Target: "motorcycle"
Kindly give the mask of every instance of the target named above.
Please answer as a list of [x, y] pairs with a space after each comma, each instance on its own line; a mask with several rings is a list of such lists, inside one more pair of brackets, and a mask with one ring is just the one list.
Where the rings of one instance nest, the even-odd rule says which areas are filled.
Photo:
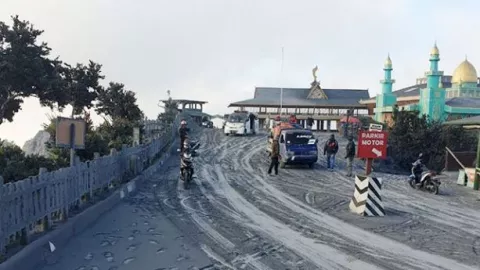
[[[181, 176], [183, 181], [184, 181], [184, 188], [187, 189], [189, 185], [193, 178], [193, 166], [192, 157], [196, 157], [199, 154], [195, 151], [200, 147], [200, 143], [199, 143], [195, 141], [191, 141], [193, 142], [189, 142], [190, 147], [190, 151], [183, 153], [181, 157], [181, 163], [180, 165], [182, 169], [183, 167], [183, 172]], [[180, 149], [177, 149], [177, 152], [180, 152]]]
[[421, 176], [420, 177], [420, 184], [417, 185], [416, 181], [415, 180], [415, 175], [412, 171], [412, 173], [409, 178], [409, 183], [412, 188], [417, 189], [424, 191], [426, 191], [432, 194], [437, 195], [439, 192], [439, 187], [441, 183], [436, 177], [435, 178], [436, 174], [434, 171], [426, 171], [428, 172], [423, 172]]
[[193, 171], [192, 154], [188, 153], [184, 153], [181, 160], [181, 165], [180, 165], [183, 170], [182, 175], [183, 173], [182, 177], [184, 184], [184, 189], [188, 189], [188, 187], [190, 183], [192, 180], [193, 175]]

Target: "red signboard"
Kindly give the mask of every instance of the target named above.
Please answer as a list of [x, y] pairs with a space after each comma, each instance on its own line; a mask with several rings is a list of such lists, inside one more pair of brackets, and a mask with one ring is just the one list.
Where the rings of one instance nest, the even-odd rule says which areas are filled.
[[358, 151], [357, 155], [359, 158], [378, 159], [386, 159], [388, 133], [384, 131], [360, 131], [358, 138]]

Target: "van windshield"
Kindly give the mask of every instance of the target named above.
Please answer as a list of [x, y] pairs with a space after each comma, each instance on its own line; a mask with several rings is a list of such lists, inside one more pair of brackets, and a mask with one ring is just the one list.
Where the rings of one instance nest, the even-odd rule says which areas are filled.
[[310, 140], [314, 139], [314, 138], [313, 134], [304, 132], [292, 132], [294, 133], [290, 133], [286, 134], [286, 143], [289, 144], [309, 144]]
[[231, 123], [242, 123], [246, 121], [247, 119], [247, 115], [245, 114], [231, 114], [228, 118], [228, 120], [227, 121]]

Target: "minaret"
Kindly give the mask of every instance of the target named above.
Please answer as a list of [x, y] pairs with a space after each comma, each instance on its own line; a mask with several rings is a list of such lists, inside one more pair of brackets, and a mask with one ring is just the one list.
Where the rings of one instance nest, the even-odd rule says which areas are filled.
[[396, 103], [396, 97], [393, 93], [393, 83], [396, 81], [392, 79], [392, 62], [389, 54], [385, 61], [383, 71], [384, 69], [384, 79], [380, 81], [382, 86], [382, 90], [381, 94], [377, 95], [376, 100], [375, 116], [375, 120], [379, 122], [384, 122], [385, 118], [383, 113], [392, 113], [393, 107]]
[[438, 63], [440, 60], [439, 54], [439, 50], [436, 44], [435, 42], [435, 44], [431, 51], [429, 60], [430, 62], [430, 70], [426, 72], [427, 80], [427, 88], [438, 88], [439, 85], [441, 81], [441, 77], [443, 74], [443, 72], [438, 70]]
[[384, 64], [384, 69], [383, 67], [384, 73], [384, 80], [382, 80], [380, 81], [382, 85], [382, 94], [390, 94], [392, 93], [393, 83], [396, 81], [392, 79], [392, 62], [390, 57], [389, 54]]
[[430, 53], [430, 70], [425, 73], [427, 80], [427, 84], [426, 88], [421, 90], [420, 95], [419, 106], [419, 110], [421, 115], [427, 115], [430, 120], [438, 121], [442, 121], [444, 119], [445, 95], [445, 91], [442, 86], [441, 79], [443, 75], [443, 71], [439, 71], [438, 63], [440, 60], [439, 50], [435, 42], [435, 44]]

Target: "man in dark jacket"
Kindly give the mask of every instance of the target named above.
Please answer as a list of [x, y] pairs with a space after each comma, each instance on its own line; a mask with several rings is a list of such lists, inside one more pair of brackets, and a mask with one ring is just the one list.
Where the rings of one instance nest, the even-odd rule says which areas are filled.
[[335, 139], [335, 138], [334, 134], [331, 134], [330, 139], [325, 143], [324, 150], [324, 155], [326, 155], [327, 161], [327, 168], [333, 170], [335, 163], [335, 156], [338, 151], [338, 143]]
[[250, 128], [252, 132], [252, 134], [255, 134], [256, 130], [255, 132], [255, 119], [256, 119], [255, 115], [251, 113], [249, 116], [250, 126]]
[[310, 130], [312, 129], [314, 119], [312, 117], [308, 117], [307, 120], [307, 129]]
[[274, 137], [272, 145], [272, 149], [270, 153], [269, 153], [271, 160], [271, 162], [268, 170], [268, 174], [271, 174], [273, 168], [275, 171], [275, 175], [278, 175], [278, 171], [279, 159], [280, 155], [279, 154], [279, 148], [278, 139]]
[[188, 127], [187, 126], [187, 122], [184, 120], [182, 120], [179, 129], [180, 143], [180, 152], [183, 153], [184, 148], [184, 144], [185, 138], [186, 138], [189, 131], [190, 131]]
[[349, 136], [347, 145], [346, 146], [346, 154], [345, 159], [347, 159], [347, 176], [350, 177], [352, 176], [352, 170], [354, 158], [356, 154], [356, 146], [353, 140], [353, 136]]

